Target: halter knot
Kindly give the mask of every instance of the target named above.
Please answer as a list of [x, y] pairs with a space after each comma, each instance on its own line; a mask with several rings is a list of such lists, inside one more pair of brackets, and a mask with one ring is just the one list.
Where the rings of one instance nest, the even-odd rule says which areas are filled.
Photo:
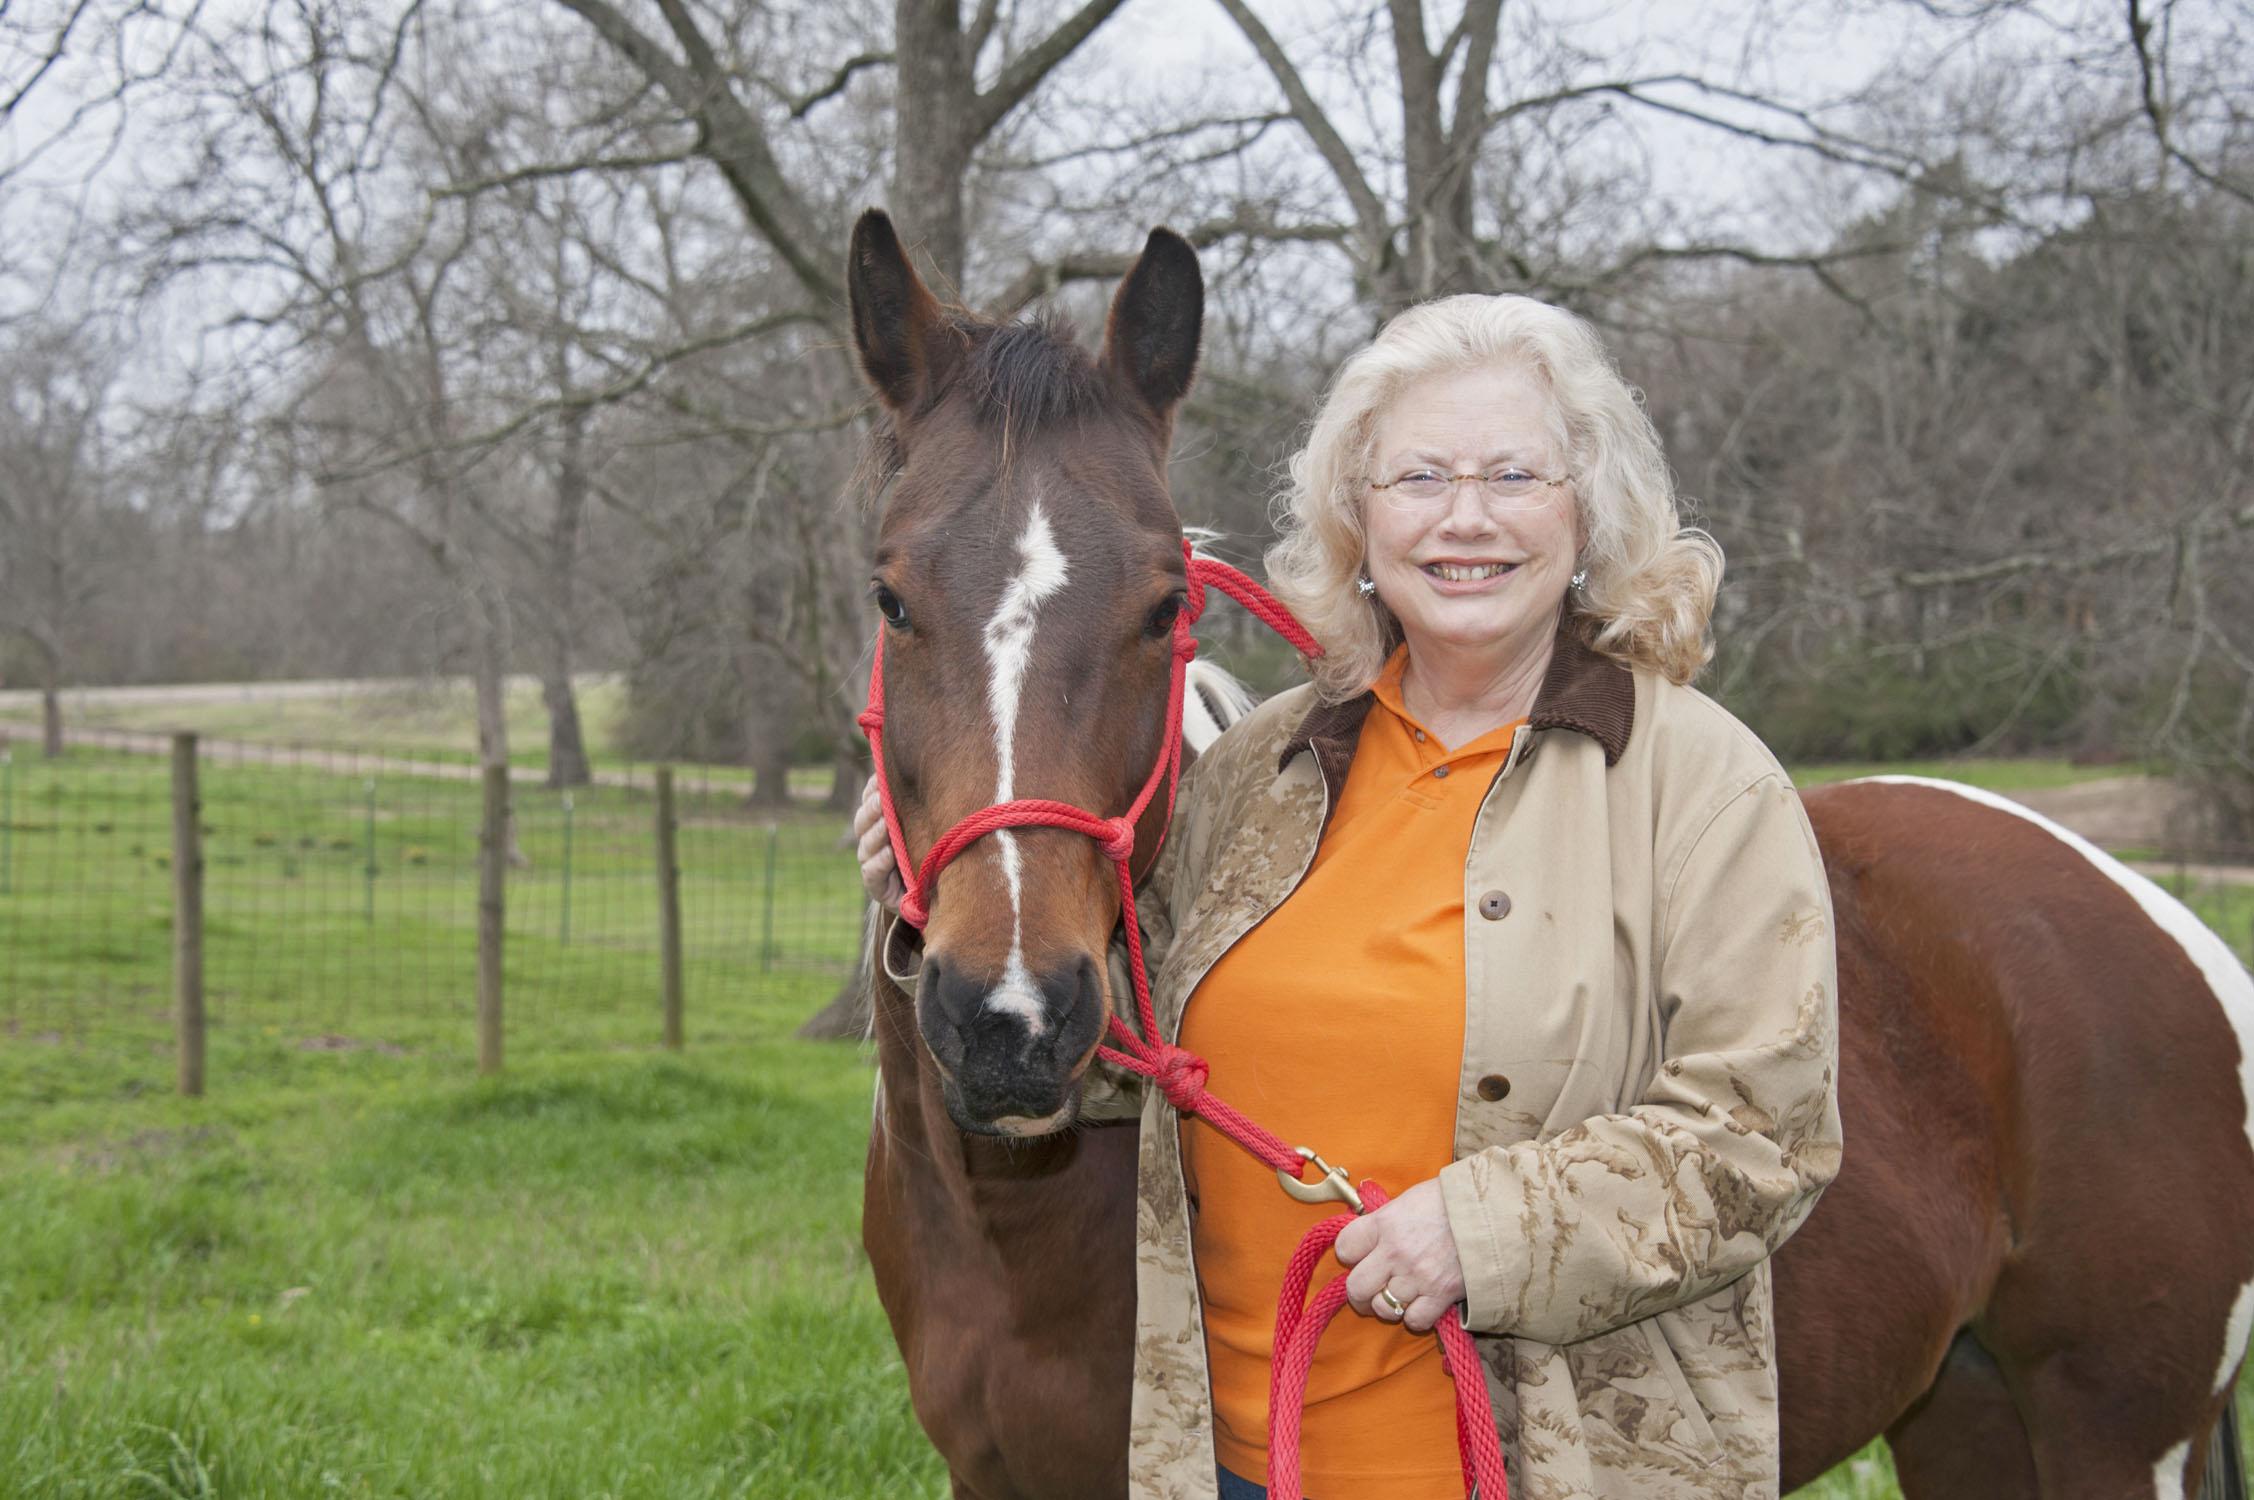
[[1161, 1041], [1153, 1044], [1152, 1049], [1156, 1054], [1152, 1078], [1169, 1102], [1180, 1112], [1189, 1113], [1203, 1095], [1210, 1070], [1205, 1059], [1186, 1049]]
[[856, 716], [855, 723], [867, 734], [872, 734], [882, 729], [884, 718], [883, 710], [877, 707], [870, 707]]
[[1134, 821], [1124, 815], [1103, 820], [1105, 826], [1110, 830], [1099, 846], [1105, 856], [1116, 862], [1125, 862], [1131, 858], [1136, 844], [1136, 829]]
[[1197, 640], [1186, 627], [1177, 632], [1174, 648], [1174, 655], [1180, 662], [1187, 663], [1196, 657], [1198, 646]]
[[912, 889], [905, 892], [900, 903], [898, 915], [901, 919], [920, 931], [925, 926], [928, 919], [928, 911], [920, 890]]

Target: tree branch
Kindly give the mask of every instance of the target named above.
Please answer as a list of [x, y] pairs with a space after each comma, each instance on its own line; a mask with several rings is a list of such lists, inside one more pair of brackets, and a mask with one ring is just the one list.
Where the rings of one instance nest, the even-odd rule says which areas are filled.
[[2254, 503], [2235, 511], [2209, 515], [2180, 534], [2174, 533], [2119, 544], [2076, 556], [2042, 553], [2021, 553], [1955, 568], [1917, 571], [1896, 569], [1865, 581], [1856, 588], [1859, 596], [1868, 598], [1900, 589], [1919, 590], [1946, 588], [2033, 574], [2089, 571], [2125, 561], [2168, 554], [2203, 537], [2254, 527]]
[[2165, 158], [2178, 164], [2204, 184], [2244, 202], [2254, 203], [2254, 192], [2211, 171], [2175, 144], [2170, 132], [2167, 103], [2159, 98], [2155, 62], [2149, 47], [2150, 20], [2143, 16], [2141, 0], [2127, 0], [2127, 30], [2138, 68], [2141, 109]]
[[975, 96], [972, 140], [984, 139], [1034, 88], [1117, 10], [1125, 0], [1088, 0], [1038, 44], [1013, 58], [991, 86]]
[[532, 182], [575, 175], [584, 171], [634, 171], [684, 163], [704, 155], [702, 129], [697, 141], [678, 150], [612, 157], [601, 157], [530, 165], [492, 176], [445, 184], [432, 190], [435, 197], [444, 198], [468, 196]]
[[92, 7], [92, 0], [79, 0], [57, 30], [52, 41], [30, 74], [0, 105], [0, 121], [8, 120], [45, 76], [66, 56], [71, 36], [80, 21]]
[[789, 119], [801, 120], [815, 107], [843, 92], [855, 74], [863, 69], [891, 65], [895, 60], [893, 52], [861, 52], [845, 60], [834, 72], [828, 81], [803, 96], [784, 96], [789, 108]]
[[1219, 0], [1279, 85], [1293, 114], [1340, 185], [1372, 256], [1380, 254], [1390, 235], [1386, 211], [1346, 145], [1275, 38], [1243, 0]]
[[[1114, 279], [1124, 275], [1134, 262], [1134, 254], [1106, 251], [1072, 251], [1046, 262], [1026, 266], [989, 305], [986, 315], [997, 320], [1009, 320], [1034, 302], [1071, 282]], [[1183, 237], [1199, 250], [1233, 237], [1285, 242], [1342, 244], [1354, 234], [1347, 226], [1321, 223], [1281, 224], [1255, 217], [1234, 217], [1209, 221], [1183, 232]]]
[[999, 20], [1000, 0], [979, 0], [978, 8], [964, 38], [965, 64], [974, 70], [977, 61], [991, 37]]
[[791, 310], [691, 340], [650, 356], [640, 367], [605, 386], [579, 391], [568, 391], [529, 404], [503, 422], [473, 434], [426, 444], [354, 467], [325, 470], [314, 477], [321, 484], [339, 484], [372, 478], [441, 453], [485, 450], [511, 438], [547, 416], [614, 404], [642, 391], [669, 365], [694, 355], [767, 334], [795, 324], [820, 324], [825, 320], [810, 310]]
[[823, 307], [841, 307], [845, 298], [834, 268], [842, 260], [812, 227], [813, 220], [783, 172], [757, 119], [730, 90], [725, 71], [681, 0], [656, 0], [687, 60], [676, 59], [607, 0], [553, 0], [583, 18], [618, 53], [666, 91], [672, 102], [700, 126], [701, 152], [717, 166], [746, 215], [800, 283]]

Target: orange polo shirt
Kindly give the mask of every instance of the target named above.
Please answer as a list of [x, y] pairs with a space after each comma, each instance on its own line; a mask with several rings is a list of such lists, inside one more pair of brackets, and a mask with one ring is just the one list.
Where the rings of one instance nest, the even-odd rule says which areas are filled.
[[[1214, 1092], [1281, 1136], [1396, 1192], [1433, 1177], [1451, 1161], [1465, 1021], [1464, 870], [1478, 808], [1508, 753], [1517, 723], [1450, 750], [1411, 718], [1399, 695], [1405, 654], [1398, 651], [1378, 681], [1347, 780], [1307, 876], [1282, 905], [1217, 961], [1186, 1008], [1179, 1041], [1209, 1061]], [[1301, 1236], [1340, 1205], [1303, 1205], [1281, 1193], [1272, 1172], [1201, 1121], [1182, 1124], [1185, 1170], [1200, 1207], [1192, 1231], [1203, 1302], [1220, 1463], [1250, 1480], [1265, 1483], [1269, 1365], [1279, 1280]], [[1434, 1340], [1346, 1309], [1331, 1325], [1315, 1355], [1303, 1433], [1303, 1483], [1309, 1495], [1357, 1500], [1453, 1500], [1462, 1493], [1450, 1386]]]

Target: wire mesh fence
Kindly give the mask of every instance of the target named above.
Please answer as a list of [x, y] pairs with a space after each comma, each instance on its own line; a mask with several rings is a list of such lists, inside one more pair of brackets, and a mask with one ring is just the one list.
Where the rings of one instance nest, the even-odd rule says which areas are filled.
[[[480, 783], [474, 764], [230, 742], [203, 746], [198, 757], [206, 1010], [213, 1028], [261, 1027], [313, 1047], [406, 1044], [440, 1031], [458, 1038], [476, 1008]], [[0, 1037], [164, 1040], [171, 1026], [173, 806], [169, 762], [140, 736], [114, 747], [76, 748], [56, 761], [0, 748]], [[504, 966], [511, 1049], [554, 1036], [579, 1044], [652, 1039], [659, 1022], [660, 942], [653, 771], [605, 772], [597, 785], [553, 792], [521, 773], [512, 784]], [[675, 781], [683, 945], [692, 1038], [747, 1026], [764, 1006], [801, 1003], [849, 974], [861, 938], [862, 902], [841, 816], [806, 807], [777, 811], [749, 807], [741, 774], [687, 772]]]
[[[254, 1029], [303, 1049], [466, 1045], [477, 1002], [480, 779], [471, 760], [223, 741], [199, 747], [204, 995], [212, 1028]], [[173, 792], [165, 736], [123, 734], [51, 761], [0, 742], [0, 1038], [170, 1047], [173, 1038]], [[554, 792], [523, 771], [511, 789], [504, 972], [509, 1047], [646, 1045], [659, 1035], [662, 985], [654, 768], [607, 769], [595, 785]], [[690, 1039], [771, 1034], [809, 1016], [853, 969], [864, 909], [841, 815], [802, 805], [778, 812], [749, 806], [743, 772], [692, 768], [675, 776], [675, 831]], [[2254, 962], [2254, 887], [2154, 841], [2146, 868]]]

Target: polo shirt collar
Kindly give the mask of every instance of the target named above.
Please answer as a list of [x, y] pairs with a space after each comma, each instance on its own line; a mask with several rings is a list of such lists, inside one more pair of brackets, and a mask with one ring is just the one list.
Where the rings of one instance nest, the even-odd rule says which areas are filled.
[[[1633, 677], [1630, 669], [1590, 647], [1573, 615], [1562, 614], [1551, 660], [1527, 723], [1532, 730], [1563, 729], [1583, 734], [1600, 744], [1608, 766], [1616, 763], [1627, 747], [1633, 727], [1634, 698]], [[1339, 703], [1317, 702], [1302, 719], [1278, 756], [1279, 770], [1303, 749], [1312, 751], [1327, 783], [1342, 786], [1363, 722], [1375, 701], [1374, 693], [1367, 692]]]

